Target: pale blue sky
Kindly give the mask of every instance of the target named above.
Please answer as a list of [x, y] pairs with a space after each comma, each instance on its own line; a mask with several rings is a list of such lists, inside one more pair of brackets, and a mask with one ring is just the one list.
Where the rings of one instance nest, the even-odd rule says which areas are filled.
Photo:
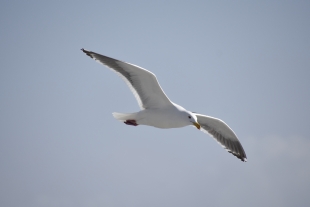
[[[139, 207], [176, 206], [180, 207], [195, 206], [310, 206], [310, 200], [310, 130], [309, 123], [310, 109], [310, 1], [118, 1], [1, 1], [0, 6], [0, 184], [0, 206], [48, 207], [119, 206]], [[220, 118], [226, 122], [237, 134], [248, 156], [248, 162], [244, 163], [225, 151], [209, 136], [191, 127], [164, 130], [143, 126], [133, 127], [120, 123], [112, 117], [112, 112], [133, 112], [139, 110], [137, 103], [130, 91], [120, 78], [82, 53], [81, 47], [141, 66], [156, 74], [161, 85], [171, 100], [190, 110]]]

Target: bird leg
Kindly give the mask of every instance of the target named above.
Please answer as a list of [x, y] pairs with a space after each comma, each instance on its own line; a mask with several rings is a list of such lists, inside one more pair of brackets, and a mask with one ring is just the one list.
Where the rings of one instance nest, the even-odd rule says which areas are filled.
[[138, 126], [138, 123], [137, 125], [136, 120], [126, 120], [124, 123], [128, 125], [137, 126]]

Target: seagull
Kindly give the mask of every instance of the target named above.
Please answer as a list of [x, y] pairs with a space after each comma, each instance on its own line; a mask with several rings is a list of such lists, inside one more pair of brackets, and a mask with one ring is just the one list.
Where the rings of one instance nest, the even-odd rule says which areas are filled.
[[88, 56], [111, 69], [119, 75], [127, 84], [134, 95], [140, 107], [140, 111], [133, 113], [112, 113], [115, 119], [121, 121], [127, 125], [135, 126], [142, 125], [153, 126], [153, 127], [166, 129], [171, 128], [178, 128], [188, 126], [195, 126], [197, 129], [209, 134], [224, 148], [243, 162], [248, 161], [244, 150], [234, 131], [224, 122], [220, 119], [189, 111], [179, 105], [172, 102], [163, 91], [155, 75], [151, 72], [139, 66], [112, 58], [90, 51], [83, 49], [80, 49]]

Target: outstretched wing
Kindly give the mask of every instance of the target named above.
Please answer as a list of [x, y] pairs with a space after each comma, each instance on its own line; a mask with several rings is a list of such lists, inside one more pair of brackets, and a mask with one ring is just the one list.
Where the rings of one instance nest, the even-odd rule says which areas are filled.
[[149, 71], [138, 66], [115, 59], [90, 51], [83, 49], [81, 50], [90, 57], [94, 59], [100, 63], [108, 67], [114, 71], [122, 77], [122, 78], [127, 84], [135, 96], [141, 109], [156, 108], [161, 108], [166, 106], [173, 105], [169, 99], [161, 88], [159, 84], [155, 75]]
[[235, 133], [233, 131], [226, 123], [219, 119], [212, 117], [195, 113], [198, 123], [201, 125], [202, 131], [209, 133], [212, 137], [228, 151], [243, 161], [246, 161], [247, 159], [245, 152]]

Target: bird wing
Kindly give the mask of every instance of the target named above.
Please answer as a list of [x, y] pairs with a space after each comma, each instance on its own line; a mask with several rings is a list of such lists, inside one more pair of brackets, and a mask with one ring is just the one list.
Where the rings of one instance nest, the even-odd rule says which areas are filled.
[[247, 159], [245, 152], [241, 144], [236, 135], [233, 131], [226, 123], [219, 119], [212, 117], [204, 115], [193, 113], [196, 115], [198, 123], [201, 125], [202, 131], [203, 131], [209, 134], [220, 144], [229, 152], [231, 153], [243, 161], [246, 161]]
[[94, 59], [100, 63], [108, 67], [114, 71], [122, 77], [122, 78], [127, 84], [137, 100], [139, 105], [141, 109], [157, 108], [161, 108], [172, 105], [171, 101], [169, 99], [164, 92], [160, 86], [155, 75], [151, 72], [141, 67], [112, 58], [90, 51], [83, 49], [81, 50], [90, 57]]

